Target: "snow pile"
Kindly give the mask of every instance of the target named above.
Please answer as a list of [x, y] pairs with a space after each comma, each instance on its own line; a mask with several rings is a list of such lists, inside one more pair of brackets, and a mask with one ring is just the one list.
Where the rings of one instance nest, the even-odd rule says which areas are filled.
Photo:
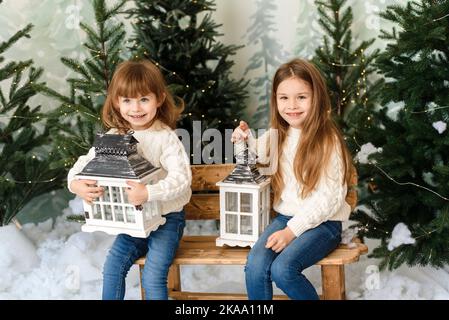
[[[67, 215], [78, 213], [79, 205], [75, 200], [55, 221], [50, 219], [40, 224], [26, 224], [21, 231], [12, 225], [0, 228], [0, 299], [101, 299], [102, 283], [102, 270], [106, 255], [115, 237], [101, 232], [89, 233], [80, 232], [80, 223], [66, 221]], [[358, 263], [345, 266], [347, 299], [449, 299], [449, 268], [441, 269], [434, 269], [430, 267], [410, 267], [404, 266], [392, 272], [388, 271], [379, 272], [377, 260], [368, 258], [365, 254]], [[183, 289], [188, 291], [207, 292], [235, 292], [246, 293], [243, 266], [181, 266]], [[140, 299], [139, 275], [137, 266], [132, 266], [126, 281], [127, 286], [125, 299]], [[184, 234], [218, 234], [217, 225], [211, 220], [200, 225], [188, 220]], [[321, 288], [321, 275], [319, 266], [312, 266], [303, 272], [316, 288]], [[371, 249], [378, 245], [376, 241], [368, 241], [367, 245]], [[350, 231], [344, 238], [348, 244], [353, 235]], [[274, 288], [274, 294], [283, 294], [279, 289]], [[407, 241], [401, 236], [401, 243]]]
[[[347, 299], [368, 300], [449, 300], [449, 267], [438, 269], [430, 267], [409, 267], [404, 265], [393, 271], [379, 271], [377, 260], [368, 258], [366, 255], [361, 257], [359, 262], [355, 264], [350, 264], [345, 267], [346, 272], [347, 294]], [[366, 244], [373, 249], [377, 241], [371, 241]]]
[[[105, 258], [114, 237], [101, 232], [89, 233], [80, 232], [80, 223], [67, 221], [66, 217], [74, 212], [66, 208], [63, 215], [57, 218], [55, 222], [51, 219], [38, 224], [24, 224], [22, 231], [11, 225], [0, 229], [0, 282], [0, 299], [101, 299], [102, 281], [102, 269]], [[138, 269], [134, 266], [128, 275], [127, 282], [127, 299], [139, 299], [140, 295]]]

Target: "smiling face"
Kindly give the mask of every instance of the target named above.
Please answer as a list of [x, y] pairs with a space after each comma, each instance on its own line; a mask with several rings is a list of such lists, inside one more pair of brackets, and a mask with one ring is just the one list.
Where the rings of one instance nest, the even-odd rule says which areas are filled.
[[119, 96], [118, 99], [118, 108], [123, 119], [127, 121], [130, 125], [133, 130], [140, 130], [147, 129], [152, 121], [156, 114], [157, 109], [160, 105], [154, 93], [150, 93], [144, 96], [139, 96], [135, 98], [131, 98]]
[[292, 127], [297, 129], [301, 128], [306, 118], [311, 111], [312, 101], [312, 90], [309, 84], [305, 81], [296, 77], [291, 77], [280, 82], [276, 91], [276, 99], [277, 109], [282, 118]]

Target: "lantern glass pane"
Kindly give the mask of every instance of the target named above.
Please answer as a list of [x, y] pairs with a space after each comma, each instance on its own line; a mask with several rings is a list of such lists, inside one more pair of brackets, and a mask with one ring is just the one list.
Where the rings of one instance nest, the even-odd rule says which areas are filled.
[[134, 208], [130, 206], [125, 206], [126, 220], [127, 218], [128, 223], [135, 223], [135, 215]]
[[93, 218], [96, 219], [100, 219], [100, 221], [102, 217], [101, 216], [101, 205], [99, 203], [95, 203], [93, 207]]
[[225, 192], [225, 210], [228, 211], [237, 212], [238, 210], [238, 193], [236, 192]]
[[150, 202], [151, 204], [150, 208], [151, 208], [150, 210], [152, 214], [153, 217], [155, 217], [159, 215], [158, 207], [157, 206], [157, 202], [155, 201]]
[[152, 205], [148, 205], [148, 202], [144, 207], [144, 211], [143, 209], [144, 215], [146, 220], [150, 220], [154, 214], [153, 206]]
[[106, 202], [110, 202], [110, 189], [107, 185], [106, 187], [105, 185], [103, 194], [102, 198], [103, 196], [103, 201]]
[[239, 221], [241, 222], [240, 227], [240, 234], [248, 235], [252, 235], [253, 231], [252, 224], [252, 216], [242, 215], [240, 217], [241, 220]]
[[118, 187], [111, 187], [111, 192], [112, 202], [117, 203], [121, 203], [120, 192], [120, 188]]
[[105, 220], [112, 220], [110, 221], [114, 220], [112, 218], [112, 207], [109, 205], [104, 205]]
[[123, 190], [123, 199], [124, 203], [129, 204], [129, 202], [127, 194], [125, 190]]
[[240, 212], [251, 213], [252, 211], [252, 205], [253, 195], [250, 193], [241, 193], [240, 196]]
[[121, 206], [114, 206], [114, 210], [116, 221], [123, 222], [124, 222], [124, 220], [123, 207]]
[[237, 234], [238, 232], [238, 216], [234, 214], [226, 214], [225, 217], [225, 227], [226, 233], [230, 233]]

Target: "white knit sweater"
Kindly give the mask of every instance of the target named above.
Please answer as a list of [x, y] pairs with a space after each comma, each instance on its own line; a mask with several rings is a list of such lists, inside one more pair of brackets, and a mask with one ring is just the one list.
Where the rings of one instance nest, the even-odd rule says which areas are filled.
[[[139, 142], [137, 145], [137, 152], [150, 162], [154, 166], [162, 169], [161, 179], [158, 183], [151, 185], [147, 185], [148, 197], [148, 201], [157, 200], [161, 200], [162, 214], [179, 211], [189, 202], [192, 193], [191, 188], [192, 178], [189, 159], [181, 142], [174, 131], [157, 120], [150, 128], [143, 130], [136, 130], [133, 135]], [[87, 155], [80, 156], [68, 174], [68, 185], [70, 192], [70, 184], [77, 173], [81, 172], [85, 165], [95, 157], [95, 149], [91, 148]], [[117, 130], [111, 129], [106, 133], [111, 134], [117, 133]]]
[[[302, 187], [296, 179], [293, 168], [293, 164], [298, 144], [301, 137], [301, 130], [290, 127], [288, 131], [287, 135], [279, 162], [279, 166], [284, 182], [284, 188], [282, 191], [279, 203], [274, 206], [274, 210], [285, 215], [294, 217], [286, 224], [297, 237], [306, 231], [315, 227], [328, 220], [347, 221], [351, 211], [350, 205], [345, 200], [347, 192], [347, 185], [343, 183], [344, 167], [340, 148], [335, 148], [331, 156], [329, 164], [325, 172], [321, 177], [316, 187], [304, 200], [300, 195]], [[268, 131], [257, 140], [249, 133], [248, 142], [249, 148], [258, 155], [259, 162], [263, 163], [267, 163], [268, 159], [267, 151], [269, 150], [268, 143], [269, 135]]]

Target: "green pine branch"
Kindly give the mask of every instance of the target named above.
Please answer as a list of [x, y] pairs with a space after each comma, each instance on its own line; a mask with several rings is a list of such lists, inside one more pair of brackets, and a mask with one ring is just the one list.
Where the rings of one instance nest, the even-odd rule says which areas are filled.
[[[25, 61], [10, 61], [3, 65], [0, 64], [0, 81], [2, 85], [0, 91], [0, 100], [1, 104], [0, 113], [0, 149], [1, 153], [0, 162], [0, 197], [2, 201], [0, 208], [0, 225], [7, 225], [20, 212], [27, 202], [40, 195], [59, 188], [65, 176], [60, 166], [53, 166], [54, 156], [48, 146], [51, 139], [49, 134], [50, 127], [40, 110], [40, 106], [31, 107], [27, 103], [38, 93], [33, 85], [44, 86], [39, 80], [44, 70], [40, 68], [34, 68], [32, 59]], [[2, 54], [23, 38], [28, 38], [32, 28], [31, 24], [15, 34], [6, 41], [0, 44], [0, 54]], [[0, 63], [5, 62], [5, 58], [0, 56]], [[10, 86], [7, 94], [3, 91]]]
[[52, 133], [54, 137], [54, 145], [61, 158], [57, 163], [64, 163], [66, 167], [70, 167], [80, 155], [85, 154], [92, 145], [96, 132], [101, 131], [100, 113], [107, 91], [109, 84], [115, 69], [125, 55], [121, 53], [126, 50], [124, 45], [126, 34], [123, 23], [114, 20], [126, 4], [126, 0], [121, 0], [110, 6], [103, 0], [93, 0], [92, 5], [95, 15], [95, 25], [80, 23], [80, 27], [87, 36], [87, 41], [82, 45], [86, 49], [87, 57], [83, 61], [63, 56], [60, 61], [73, 73], [67, 80], [67, 85], [70, 90], [70, 95], [64, 95], [44, 86], [36, 87], [40, 92], [53, 98], [61, 103], [57, 108], [47, 114], [54, 126]]
[[29, 23], [26, 27], [17, 32], [5, 42], [0, 43], [0, 55], [8, 49], [19, 40], [22, 38], [30, 38], [29, 34], [33, 27], [33, 25]]
[[[377, 147], [382, 147], [382, 152], [371, 155], [369, 161], [375, 161], [376, 165], [365, 164], [358, 167], [362, 181], [368, 182], [376, 188], [361, 198], [360, 204], [376, 208], [374, 219], [360, 210], [355, 215], [361, 229], [365, 227], [364, 236], [381, 240], [380, 245], [373, 250], [372, 256], [383, 260], [380, 267], [394, 269], [404, 264], [411, 265], [430, 265], [439, 268], [449, 262], [449, 213], [449, 187], [447, 183], [449, 175], [449, 153], [447, 148], [449, 141], [446, 131], [439, 133], [434, 125], [439, 122], [445, 123], [449, 122], [449, 97], [446, 93], [449, 85], [449, 66], [446, 62], [449, 56], [449, 19], [442, 18], [449, 12], [449, 3], [445, 1], [423, 1], [391, 6], [380, 15], [396, 25], [391, 31], [383, 30], [382, 37], [388, 40], [387, 46], [379, 55], [375, 62], [380, 74], [388, 80], [382, 85], [380, 100], [383, 106], [378, 110], [370, 110], [358, 115], [360, 121], [357, 126], [357, 138], [360, 144], [371, 142]], [[387, 247], [394, 228], [400, 222], [407, 225], [415, 244], [403, 244], [391, 250]], [[393, 112], [388, 106], [400, 103], [399, 111]], [[372, 120], [367, 124], [367, 116]], [[382, 168], [382, 173], [377, 167]]]
[[376, 89], [378, 85], [371, 87], [371, 75], [376, 71], [372, 67], [372, 63], [378, 54], [378, 51], [373, 51], [370, 55], [367, 52], [374, 41], [374, 39], [363, 41], [355, 47], [351, 31], [353, 16], [351, 8], [346, 6], [346, 0], [330, 0], [328, 1], [316, 1], [320, 17], [319, 22], [325, 32], [323, 39], [323, 45], [316, 50], [313, 60], [322, 72], [326, 79], [330, 92], [333, 107], [337, 122], [342, 126], [343, 130], [348, 131], [351, 129], [347, 121], [350, 111], [356, 108], [366, 108], [368, 103], [372, 105], [376, 102], [369, 97], [377, 97]]

